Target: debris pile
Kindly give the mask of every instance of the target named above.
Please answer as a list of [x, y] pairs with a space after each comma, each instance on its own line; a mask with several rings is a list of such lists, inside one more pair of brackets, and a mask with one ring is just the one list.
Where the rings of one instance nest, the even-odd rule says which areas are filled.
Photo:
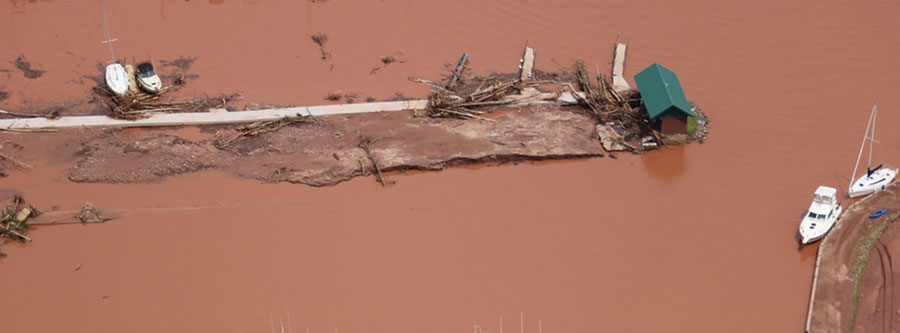
[[75, 214], [73, 217], [81, 222], [82, 224], [100, 222], [104, 222], [112, 219], [110, 218], [104, 218], [102, 214], [95, 204], [91, 202], [85, 202], [83, 206], [82, 210]]
[[432, 117], [449, 117], [489, 119], [479, 116], [488, 112], [484, 108], [488, 107], [514, 104], [516, 100], [508, 97], [521, 93], [525, 88], [533, 87], [546, 82], [542, 81], [522, 81], [518, 79], [485, 79], [472, 91], [467, 92], [463, 89], [456, 89], [452, 90], [431, 84], [433, 90], [428, 99], [426, 110], [428, 115]]
[[28, 218], [36, 216], [40, 214], [34, 207], [26, 203], [22, 197], [18, 195], [14, 197], [13, 204], [5, 207], [0, 216], [0, 237], [4, 237], [23, 242], [27, 242], [32, 240], [27, 236], [27, 227], [26, 222]]
[[182, 101], [161, 101], [162, 95], [172, 90], [171, 86], [164, 88], [157, 94], [149, 94], [141, 92], [129, 92], [123, 96], [118, 96], [104, 85], [99, 85], [94, 88], [95, 94], [101, 97], [99, 101], [108, 107], [108, 116], [118, 119], [132, 120], [146, 118], [157, 112], [174, 113], [207, 112], [211, 109], [223, 108], [230, 102], [240, 98], [237, 94], [224, 95], [217, 97], [211, 97]]
[[314, 122], [315, 118], [311, 115], [305, 116], [298, 113], [296, 116], [290, 117], [284, 117], [278, 120], [262, 121], [255, 122], [241, 127], [236, 130], [239, 132], [227, 138], [217, 138], [214, 143], [215, 146], [220, 149], [225, 149], [234, 141], [242, 137], [253, 137], [262, 134], [277, 131], [286, 126], [294, 124]]
[[[608, 150], [629, 150], [637, 152], [663, 145], [667, 143], [663, 135], [653, 127], [647, 113], [641, 111], [641, 101], [640, 94], [634, 90], [616, 91], [603, 74], [596, 75], [596, 85], [592, 81], [583, 63], [579, 61], [575, 63], [576, 71], [576, 80], [584, 94], [578, 93], [570, 86], [573, 95], [584, 109], [601, 124], [598, 128], [602, 126], [604, 132], [615, 132], [604, 137], [601, 133], [601, 139], [609, 140], [609, 146], [605, 142], [604, 147]], [[641, 144], [631, 144], [627, 142], [636, 142]], [[615, 147], [611, 149], [606, 147]]]

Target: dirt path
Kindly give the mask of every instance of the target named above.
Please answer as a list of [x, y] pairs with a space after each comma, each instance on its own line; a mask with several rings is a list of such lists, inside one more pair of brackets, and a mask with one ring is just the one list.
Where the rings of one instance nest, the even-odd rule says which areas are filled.
[[[822, 257], [809, 332], [846, 332], [852, 330], [856, 332], [893, 332], [895, 324], [900, 323], [900, 315], [894, 305], [894, 297], [900, 296], [894, 288], [895, 282], [900, 276], [893, 271], [892, 252], [900, 250], [900, 240], [896, 226], [892, 222], [900, 208], [900, 184], [895, 183], [885, 190], [865, 198], [851, 205], [844, 214], [835, 228], [822, 243], [818, 253]], [[870, 213], [887, 207], [890, 211], [881, 217], [873, 219], [869, 218]]]

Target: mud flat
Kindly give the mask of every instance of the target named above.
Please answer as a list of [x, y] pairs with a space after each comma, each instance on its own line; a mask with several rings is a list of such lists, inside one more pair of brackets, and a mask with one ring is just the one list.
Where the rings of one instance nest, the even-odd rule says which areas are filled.
[[[843, 215], [834, 229], [822, 242], [819, 249], [819, 267], [811, 302], [811, 311], [808, 332], [892, 332], [895, 326], [900, 328], [900, 308], [895, 307], [894, 300], [900, 296], [893, 286], [900, 277], [893, 269], [891, 256], [900, 249], [897, 226], [893, 222], [900, 214], [900, 184], [896, 183], [886, 189], [852, 204]], [[885, 208], [889, 209], [888, 213], [876, 218], [870, 218], [869, 214]]]
[[[218, 169], [244, 177], [267, 182], [287, 182], [326, 187], [359, 176], [374, 175], [374, 162], [382, 172], [397, 170], [438, 170], [447, 166], [497, 161], [536, 160], [594, 157], [604, 156], [603, 148], [594, 137], [594, 121], [584, 114], [549, 106], [502, 109], [492, 114], [492, 121], [415, 117], [412, 112], [402, 112], [316, 117], [308, 122], [289, 125], [275, 131], [251, 137], [241, 137], [222, 147], [221, 138], [232, 136], [237, 126], [202, 127], [188, 136], [185, 131], [134, 129], [104, 131], [90, 129], [79, 129], [58, 133], [6, 133], [11, 141], [22, 142], [25, 151], [29, 149], [27, 140], [20, 140], [22, 135], [67, 136], [71, 138], [55, 140], [57, 145], [79, 142], [78, 162], [65, 173], [70, 181], [96, 183], [134, 183], [153, 182], [169, 176], [209, 169]], [[368, 155], [359, 145], [362, 139], [370, 140]]]

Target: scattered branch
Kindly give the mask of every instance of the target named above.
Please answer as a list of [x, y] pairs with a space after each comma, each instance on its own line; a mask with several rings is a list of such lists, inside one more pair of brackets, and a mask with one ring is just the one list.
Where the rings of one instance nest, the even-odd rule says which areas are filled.
[[227, 139], [219, 139], [215, 140], [214, 145], [220, 149], [225, 149], [234, 141], [242, 137], [251, 137], [266, 133], [273, 132], [292, 124], [314, 122], [316, 118], [311, 115], [306, 116], [299, 114], [292, 117], [284, 117], [278, 120], [262, 121], [256, 122], [239, 128], [237, 133]]
[[[371, 152], [370, 145], [379, 139], [373, 139], [369, 137], [361, 137], [359, 141], [358, 147], [362, 149], [366, 154], [368, 158], [371, 162], [375, 171], [377, 181], [383, 186], [395, 184], [395, 182], [390, 180], [386, 180], [379, 166]], [[362, 163], [360, 160], [360, 167], [362, 170]]]
[[21, 168], [31, 168], [31, 166], [22, 162], [19, 161], [9, 156], [2, 153], [0, 153], [0, 159], [6, 160], [12, 163]]

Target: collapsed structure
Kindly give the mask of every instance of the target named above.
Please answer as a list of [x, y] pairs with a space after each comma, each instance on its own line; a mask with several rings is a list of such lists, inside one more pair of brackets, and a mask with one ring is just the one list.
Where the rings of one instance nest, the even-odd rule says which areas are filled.
[[[518, 75], [496, 74], [486, 77], [465, 78], [464, 73], [471, 59], [468, 53], [463, 54], [445, 86], [421, 79], [413, 79], [432, 86], [432, 92], [428, 99], [426, 114], [432, 117], [451, 117], [492, 120], [483, 116], [500, 106], [520, 106], [547, 103], [562, 105], [578, 105], [577, 110], [588, 114], [597, 121], [596, 132], [606, 151], [625, 151], [640, 152], [664, 145], [685, 143], [706, 138], [708, 120], [699, 109], [688, 101], [676, 74], [658, 63], [654, 63], [634, 76], [638, 89], [634, 91], [624, 78], [624, 60], [626, 47], [625, 43], [616, 43], [611, 77], [599, 73], [593, 78], [582, 62], [576, 62], [574, 79], [566, 74], [550, 75], [534, 70], [535, 52], [533, 48], [525, 47]], [[556, 91], [543, 91], [538, 89], [554, 86]]]

